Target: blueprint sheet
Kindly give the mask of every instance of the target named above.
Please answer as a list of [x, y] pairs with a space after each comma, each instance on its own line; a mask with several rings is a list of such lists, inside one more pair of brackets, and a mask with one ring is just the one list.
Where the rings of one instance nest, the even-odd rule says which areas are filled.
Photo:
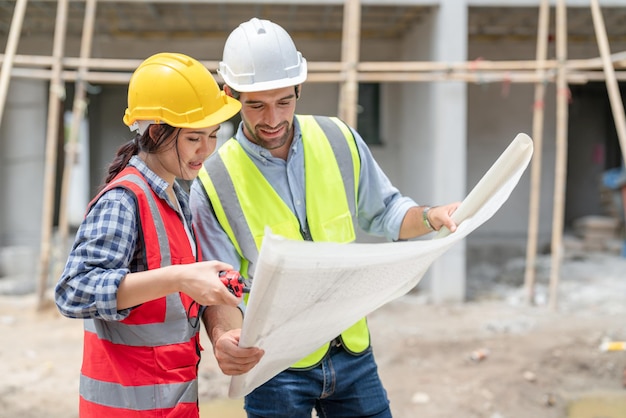
[[493, 216], [511, 194], [531, 159], [533, 148], [531, 139], [526, 134], [519, 134], [463, 201], [453, 216], [459, 226], [456, 232], [440, 231], [431, 239], [388, 243], [357, 243], [343, 244], [288, 240], [267, 231], [260, 252], [241, 333], [240, 347], [256, 346], [265, 350], [265, 354], [257, 366], [246, 374], [232, 377], [229, 392], [229, 397], [242, 397], [337, 336], [360, 319], [385, 304], [407, 293], [416, 286], [433, 261]]

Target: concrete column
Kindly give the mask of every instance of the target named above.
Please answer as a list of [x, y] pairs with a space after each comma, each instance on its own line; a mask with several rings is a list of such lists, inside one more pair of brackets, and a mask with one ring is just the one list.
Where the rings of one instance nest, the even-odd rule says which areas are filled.
[[[464, 82], [443, 81], [431, 84], [432, 135], [434, 158], [432, 177], [433, 202], [440, 204], [464, 199], [466, 192], [467, 166], [466, 162], [467, 122], [467, 88]], [[465, 0], [449, 0], [441, 2], [434, 16], [432, 38], [432, 60], [444, 62], [461, 62], [467, 60], [467, 30], [468, 8]], [[457, 244], [432, 265], [430, 279], [431, 296], [434, 303], [449, 302], [462, 302], [465, 298], [466, 266], [465, 241]]]
[[26, 257], [3, 257], [11, 266], [0, 266], [0, 270], [8, 274], [19, 271], [34, 279], [40, 236], [45, 143], [47, 95], [47, 81], [12, 79], [9, 87], [5, 111], [0, 130], [0, 196], [4, 196], [0, 201], [0, 247], [19, 249], [18, 254], [32, 254]]

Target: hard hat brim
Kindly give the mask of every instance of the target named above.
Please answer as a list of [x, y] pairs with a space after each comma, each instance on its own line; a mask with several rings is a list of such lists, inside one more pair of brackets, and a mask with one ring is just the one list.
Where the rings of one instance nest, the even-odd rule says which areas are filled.
[[170, 124], [173, 126], [183, 128], [201, 128], [218, 125], [228, 120], [238, 113], [241, 109], [242, 105], [239, 101], [222, 93], [225, 103], [221, 108], [202, 119], [188, 124]]
[[[186, 128], [199, 129], [218, 125], [228, 120], [237, 114], [241, 110], [242, 104], [237, 100], [228, 96], [222, 92], [222, 98], [224, 101], [224, 105], [214, 112], [201, 119], [191, 122], [177, 121], [169, 120], [169, 118], [162, 118], [154, 120], [154, 123], [164, 123], [177, 128]], [[131, 119], [128, 109], [127, 109], [123, 118], [124, 123], [128, 126], [132, 126], [136, 121], [144, 119], [135, 118]]]
[[258, 82], [250, 84], [240, 84], [231, 81], [230, 83], [222, 77], [224, 79], [224, 83], [233, 89], [239, 92], [254, 92], [274, 90], [299, 85], [306, 81], [307, 75], [306, 73], [303, 75], [289, 79], [266, 81], [268, 82]]

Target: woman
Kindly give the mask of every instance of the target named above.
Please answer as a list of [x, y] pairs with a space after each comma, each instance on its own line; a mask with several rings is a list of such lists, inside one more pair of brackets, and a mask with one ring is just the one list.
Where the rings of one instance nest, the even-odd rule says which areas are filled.
[[128, 91], [128, 106], [123, 119], [125, 124], [138, 132], [133, 140], [120, 147], [109, 169], [103, 188], [90, 204], [80, 227], [63, 273], [55, 289], [55, 300], [60, 312], [67, 317], [85, 319], [84, 349], [80, 383], [80, 417], [198, 417], [197, 369], [200, 358], [199, 321], [203, 306], [219, 304], [235, 306], [242, 301], [230, 293], [219, 278], [220, 271], [232, 269], [231, 265], [216, 261], [202, 261], [191, 222], [187, 195], [175, 179], [193, 180], [205, 159], [215, 150], [218, 125], [238, 112], [242, 104], [223, 93], [208, 70], [196, 60], [183, 54], [159, 53], [145, 60], [132, 75]]

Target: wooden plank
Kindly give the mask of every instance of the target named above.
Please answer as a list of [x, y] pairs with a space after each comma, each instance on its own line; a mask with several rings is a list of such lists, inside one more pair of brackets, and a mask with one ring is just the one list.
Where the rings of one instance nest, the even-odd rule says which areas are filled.
[[12, 67], [19, 40], [27, 3], [27, 0], [18, 0], [16, 3], [10, 29], [5, 52], [5, 58], [2, 63], [2, 66], [0, 70], [0, 124], [1, 124], [7, 97]]
[[595, 32], [603, 64], [605, 76], [605, 82], [607, 87], [612, 113], [616, 128], [624, 162], [626, 162], [626, 119], [624, 111], [624, 107], [614, 69], [610, 57], [611, 56], [607, 34], [601, 10], [599, 5], [598, 0], [591, 0], [591, 6]]
[[562, 238], [564, 222], [564, 213], [567, 172], [567, 150], [569, 93], [566, 76], [567, 70], [565, 66], [567, 59], [567, 13], [565, 0], [558, 0], [556, 8], [556, 50], [557, 60], [560, 64], [557, 72], [556, 95], [557, 106], [556, 111], [556, 143], [555, 176], [551, 251], [551, 267], [550, 282], [549, 305], [552, 310], [556, 310], [558, 298], [558, 285], [560, 277], [560, 271], [562, 260]]
[[339, 117], [343, 120], [350, 126], [357, 128], [357, 122], [358, 89], [357, 66], [359, 60], [360, 36], [361, 4], [359, 0], [346, 0], [344, 7], [344, 17], [342, 47], [342, 59], [344, 79], [340, 86], [339, 103], [338, 107], [339, 111]]
[[[534, 304], [535, 290], [535, 269], [537, 249], [541, 183], [542, 146], [543, 140], [545, 87], [545, 82], [539, 81], [535, 84], [533, 115], [533, 125], [532, 136], [534, 144], [534, 153], [531, 165], [531, 186], [529, 200], [529, 213], [527, 247], [526, 254], [525, 284], [526, 300], [527, 304]], [[536, 54], [537, 66], [537, 75], [540, 79], [544, 77], [545, 70], [541, 69], [547, 57], [547, 51], [550, 9], [549, 0], [541, 0], [539, 12], [539, 19]]]
[[[526, 60], [500, 61], [476, 60], [464, 62], [399, 61], [359, 62], [356, 66], [358, 74], [387, 72], [396, 73], [460, 72], [505, 71], [536, 71], [540, 69], [551, 70], [557, 70], [557, 60]], [[74, 69], [84, 65], [91, 70], [98, 69], [114, 71], [123, 71], [127, 70], [131, 73], [143, 60], [136, 59], [62, 57], [63, 68]], [[27, 55], [16, 54], [13, 59], [13, 66], [50, 68], [54, 60], [52, 56]], [[603, 58], [598, 58], [568, 60], [565, 66], [569, 71], [594, 70], [603, 70]], [[306, 63], [310, 74], [321, 72], [341, 72], [344, 64], [342, 62], [316, 61]], [[610, 54], [609, 59], [615, 69], [626, 68], [626, 52]], [[218, 61], [205, 59], [202, 63], [213, 72], [218, 66]], [[0, 54], [0, 63], [9, 58], [4, 54]]]
[[[86, 85], [87, 81], [84, 79], [88, 69], [84, 60], [82, 64], [78, 69], [78, 78], [75, 84], [75, 93], [73, 102], [72, 119], [65, 148], [65, 158], [61, 186], [58, 233], [60, 246], [64, 250], [67, 239], [69, 227], [68, 222], [68, 200], [70, 185], [71, 173], [76, 163], [76, 159], [78, 138], [81, 122], [83, 121], [87, 106], [86, 93]], [[88, 58], [91, 54], [92, 43], [97, 4], [97, 0], [87, 0], [85, 12], [84, 23], [81, 41], [80, 56], [81, 59]], [[57, 257], [55, 265], [59, 267], [62, 260]], [[61, 273], [60, 268], [54, 272], [56, 276], [60, 276]]]

